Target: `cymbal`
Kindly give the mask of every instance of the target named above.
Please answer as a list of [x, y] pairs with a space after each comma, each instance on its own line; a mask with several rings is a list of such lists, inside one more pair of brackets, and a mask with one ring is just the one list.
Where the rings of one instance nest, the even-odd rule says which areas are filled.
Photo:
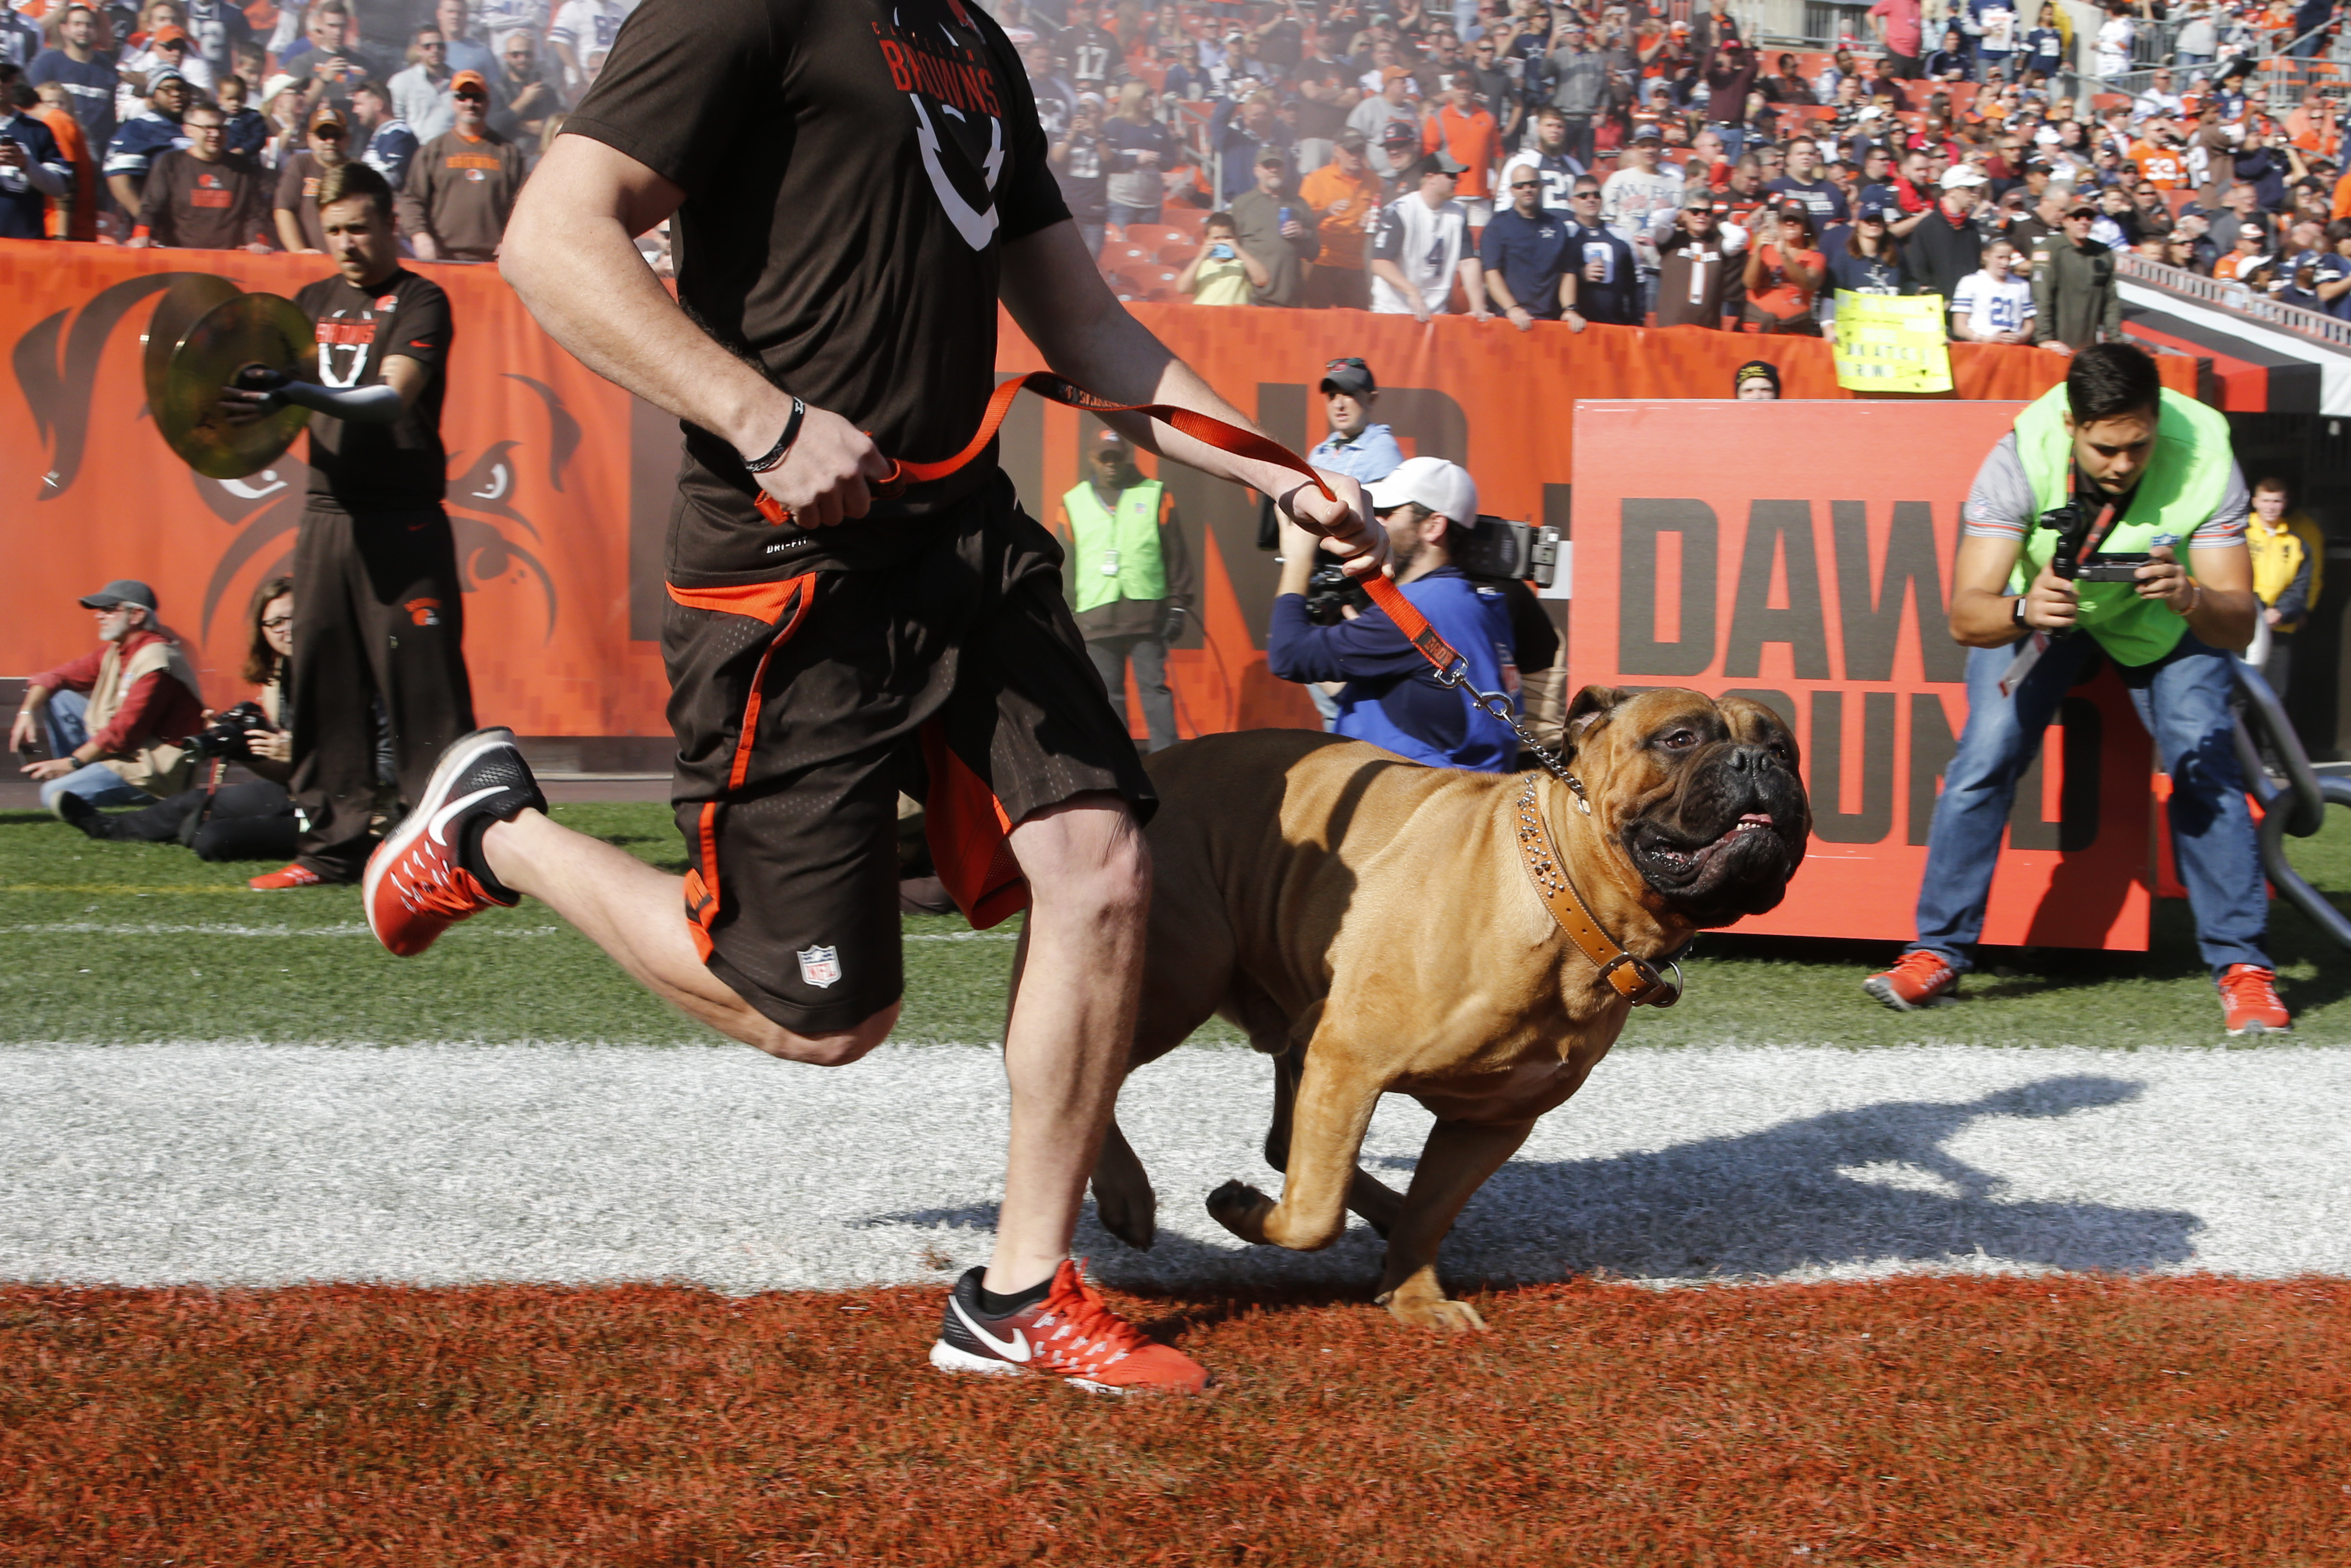
[[287, 299], [268, 294], [248, 293], [221, 303], [197, 319], [170, 357], [162, 396], [151, 403], [160, 433], [177, 454], [197, 472], [216, 478], [238, 478], [256, 472], [282, 455], [307, 424], [310, 411], [289, 405], [246, 424], [231, 424], [222, 413], [221, 391], [245, 366], [258, 364], [304, 381], [316, 381], [317, 353], [313, 323]]
[[237, 284], [216, 275], [190, 275], [178, 277], [158, 300], [142, 340], [145, 389], [151, 411], [163, 400], [166, 376], [171, 359], [196, 321], [217, 307], [243, 293]]

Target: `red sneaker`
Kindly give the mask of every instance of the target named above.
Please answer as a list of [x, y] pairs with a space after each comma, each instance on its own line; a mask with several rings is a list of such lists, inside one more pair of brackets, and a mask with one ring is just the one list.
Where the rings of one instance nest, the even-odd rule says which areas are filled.
[[2224, 1003], [2226, 1031], [2230, 1036], [2292, 1031], [2291, 1016], [2276, 994], [2274, 970], [2246, 963], [2228, 967], [2216, 982]]
[[326, 884], [327, 878], [298, 862], [291, 863], [277, 872], [255, 876], [248, 880], [248, 888], [256, 891], [277, 891]]
[[1113, 1311], [1085, 1281], [1079, 1260], [1062, 1261], [1044, 1299], [998, 1318], [982, 1310], [978, 1294], [985, 1270], [974, 1268], [962, 1276], [949, 1295], [941, 1334], [929, 1354], [930, 1364], [940, 1371], [1008, 1375], [1031, 1371], [1061, 1376], [1075, 1386], [1096, 1392], [1124, 1393], [1143, 1388], [1198, 1394], [1214, 1382], [1207, 1370], [1180, 1352], [1149, 1339]]
[[1955, 999], [1959, 975], [1941, 955], [1928, 949], [1915, 949], [1901, 956], [1891, 968], [1866, 977], [1864, 989], [1872, 997], [1894, 1009], [1907, 1011]]
[[493, 727], [464, 736], [444, 751], [427, 786], [401, 825], [380, 845], [368, 862], [363, 882], [363, 900], [371, 929], [387, 950], [403, 957], [423, 953], [446, 927], [489, 907], [512, 907], [521, 896], [497, 882], [480, 857], [481, 829], [530, 806], [544, 810], [546, 803], [509, 730]]

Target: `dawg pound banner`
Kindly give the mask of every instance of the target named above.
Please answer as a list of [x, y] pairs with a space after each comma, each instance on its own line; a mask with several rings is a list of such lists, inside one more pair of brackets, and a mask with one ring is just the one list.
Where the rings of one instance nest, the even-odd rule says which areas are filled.
[[[1949, 638], [1945, 613], [1962, 504], [1978, 465], [2023, 405], [2012, 402], [1578, 402], [1575, 409], [1575, 584], [1570, 642], [1573, 681], [1640, 686], [1676, 685], [1751, 697], [1779, 711], [1797, 736], [1814, 815], [1814, 841], [1782, 905], [1737, 930], [1832, 937], [1909, 939], [1940, 776], [1967, 718], [1963, 650]], [[2145, 949], [2148, 929], [2152, 747], [2109, 668], [2066, 697], [2035, 766], [2022, 782], [1993, 883], [1983, 936], [1990, 944]]]

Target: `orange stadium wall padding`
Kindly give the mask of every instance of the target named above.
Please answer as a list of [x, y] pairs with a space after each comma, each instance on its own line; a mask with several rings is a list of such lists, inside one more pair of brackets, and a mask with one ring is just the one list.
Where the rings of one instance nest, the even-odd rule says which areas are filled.
[[[1783, 715], [1801, 746], [1815, 821], [1813, 847], [1782, 906], [1735, 929], [1762, 933], [1866, 938], [1909, 937], [1939, 776], [1968, 716], [1963, 651], [1950, 639], [1944, 613], [1963, 497], [1980, 462], [2014, 419], [2017, 402], [1800, 404], [1590, 401], [1576, 404], [1576, 523], [1569, 665], [1579, 684], [1677, 685], [1752, 697]], [[1983, 940], [1995, 944], [2145, 949], [2148, 927], [2152, 748], [2120, 682], [2107, 669], [2064, 700], [2041, 759], [2021, 783], [1989, 903]]]
[[[1710, 402], [1659, 402], [1603, 452], [1632, 494], [1720, 497], [1726, 518], [1745, 511], [1729, 494], [1832, 498], [1825, 477], [1866, 458], [1883, 482], [1834, 496], [1897, 498], [1928, 502], [1946, 532], [2002, 406], [1963, 401], [2029, 399], [2063, 377], [2064, 359], [2030, 348], [1955, 345], [1952, 399], [1858, 401], [1837, 388], [1824, 342], [1698, 330], [1543, 327], [1523, 335], [1499, 321], [1144, 304], [1134, 312], [1239, 408], [1301, 452], [1325, 431], [1314, 388], [1331, 358], [1364, 357], [1384, 388], [1375, 415], [1394, 426], [1407, 453], [1447, 456], [1470, 468], [1489, 513], [1567, 526], [1579, 477], [1577, 399], [1721, 400], [1741, 361], [1766, 357], [1781, 368], [1786, 394], [1769, 441], [1717, 449], [1712, 423], [1739, 416]], [[0, 544], [8, 570], [7, 614], [0, 617], [0, 674], [26, 674], [88, 647], [91, 626], [76, 598], [119, 576], [152, 581], [217, 703], [235, 697], [244, 608], [254, 583], [287, 565], [307, 475], [301, 444], [267, 472], [228, 483], [195, 476], [163, 444], [144, 412], [141, 339], [155, 298], [174, 272], [215, 272], [247, 288], [287, 295], [328, 272], [320, 257], [0, 242], [0, 337], [9, 351], [10, 391], [0, 396]], [[448, 502], [468, 583], [466, 646], [480, 717], [538, 737], [661, 736], [666, 692], [658, 657], [662, 554], [679, 441], [674, 422], [589, 373], [547, 339], [490, 267], [423, 266], [449, 292], [457, 326], [443, 430], [450, 458]], [[1276, 567], [1257, 547], [1257, 498], [1172, 465], [1166, 475], [1198, 565], [1203, 603], [1169, 662], [1184, 734], [1315, 722], [1301, 689], [1272, 679], [1261, 653]], [[1005, 427], [1001, 458], [1034, 513], [1050, 521], [1059, 495], [1079, 480], [1081, 442], [1091, 416], [1025, 399]], [[1008, 320], [1000, 335], [999, 374], [1041, 368], [1041, 360]], [[1576, 638], [1571, 680], [1610, 679]], [[2166, 382], [2193, 392], [2193, 361], [2164, 357]], [[1897, 444], [1873, 444], [1881, 416], [1905, 431]], [[1878, 549], [1886, 519], [1873, 503], [1868, 527]]]

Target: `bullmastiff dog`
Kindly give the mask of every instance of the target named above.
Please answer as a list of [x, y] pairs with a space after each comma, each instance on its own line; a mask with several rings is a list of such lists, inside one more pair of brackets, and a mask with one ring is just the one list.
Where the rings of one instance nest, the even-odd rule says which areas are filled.
[[[1235, 1180], [1207, 1197], [1208, 1212], [1243, 1240], [1311, 1251], [1332, 1244], [1353, 1209], [1388, 1242], [1376, 1299], [1406, 1325], [1482, 1329], [1475, 1309], [1444, 1295], [1436, 1268], [1439, 1246], [1467, 1200], [1520, 1145], [1537, 1119], [1572, 1096], [1620, 1034], [1635, 1002], [1669, 1003], [1678, 989], [1656, 969], [1700, 931], [1774, 908], [1804, 855], [1811, 821], [1793, 737], [1763, 706], [1672, 688], [1635, 693], [1587, 686], [1568, 709], [1564, 779], [1472, 773], [1419, 766], [1369, 745], [1302, 731], [1259, 731], [1209, 737], [1155, 754], [1148, 764], [1163, 801], [1147, 831], [1155, 871], [1142, 1006], [1129, 1071], [1171, 1051], [1216, 1013], [1275, 1060], [1274, 1109], [1264, 1156], [1284, 1177], [1280, 1200]], [[1380, 1096], [1410, 1093], [1437, 1118], [1403, 1195], [1357, 1167], [1360, 1145]], [[1113, 1123], [1092, 1181], [1101, 1220], [1123, 1241], [1146, 1249], [1155, 1239], [1155, 1197], [1139, 1159]]]

